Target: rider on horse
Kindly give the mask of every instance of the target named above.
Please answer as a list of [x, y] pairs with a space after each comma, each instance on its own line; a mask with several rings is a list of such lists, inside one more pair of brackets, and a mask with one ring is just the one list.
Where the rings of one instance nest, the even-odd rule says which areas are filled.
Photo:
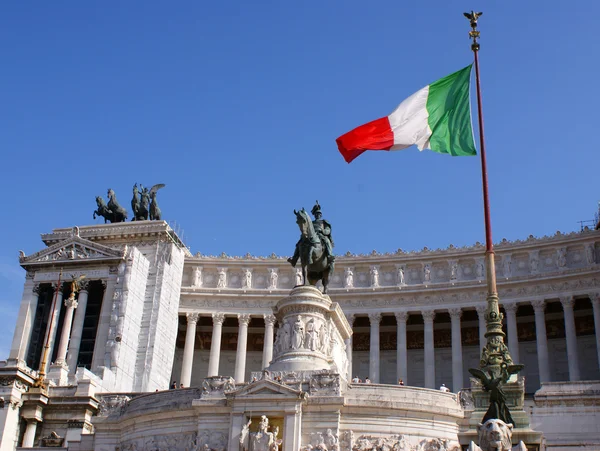
[[[333, 254], [333, 247], [334, 245], [331, 232], [331, 227], [330, 223], [322, 218], [321, 208], [317, 200], [316, 203], [312, 209], [311, 212], [315, 219], [312, 222], [315, 231], [319, 237], [324, 248], [328, 263], [332, 264], [335, 260], [335, 256]], [[296, 245], [294, 255], [287, 260], [294, 266], [295, 266], [300, 255], [300, 245], [302, 240], [302, 236]], [[309, 264], [313, 263], [312, 258], [313, 256], [311, 251], [309, 259]]]

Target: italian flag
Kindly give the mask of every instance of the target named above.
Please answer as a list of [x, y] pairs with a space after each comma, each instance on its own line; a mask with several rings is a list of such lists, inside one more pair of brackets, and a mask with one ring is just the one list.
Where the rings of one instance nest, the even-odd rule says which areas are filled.
[[472, 64], [425, 87], [408, 97], [389, 115], [360, 126], [336, 139], [340, 152], [348, 164], [366, 150], [401, 150], [415, 144], [419, 150], [430, 149], [436, 152], [459, 156], [476, 155], [476, 151], [471, 122], [469, 89]]

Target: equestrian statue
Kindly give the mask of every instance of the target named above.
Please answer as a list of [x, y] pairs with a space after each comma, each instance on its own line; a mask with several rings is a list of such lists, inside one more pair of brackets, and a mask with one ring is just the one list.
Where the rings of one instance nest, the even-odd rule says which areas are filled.
[[288, 259], [288, 262], [295, 267], [299, 258], [301, 262], [303, 279], [303, 285], [315, 285], [320, 279], [323, 284], [323, 293], [326, 295], [330, 278], [333, 273], [334, 269], [335, 256], [333, 254], [333, 242], [330, 223], [323, 219], [320, 205], [317, 201], [311, 212], [315, 219], [313, 221], [305, 210], [294, 211], [301, 234], [300, 238], [296, 245], [294, 255]]

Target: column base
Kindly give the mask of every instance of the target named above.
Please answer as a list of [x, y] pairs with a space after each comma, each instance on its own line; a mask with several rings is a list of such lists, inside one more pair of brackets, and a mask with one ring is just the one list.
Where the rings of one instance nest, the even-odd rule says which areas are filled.
[[48, 381], [52, 384], [59, 386], [64, 386], [68, 385], [69, 369], [65, 362], [56, 362], [50, 366], [47, 377]]

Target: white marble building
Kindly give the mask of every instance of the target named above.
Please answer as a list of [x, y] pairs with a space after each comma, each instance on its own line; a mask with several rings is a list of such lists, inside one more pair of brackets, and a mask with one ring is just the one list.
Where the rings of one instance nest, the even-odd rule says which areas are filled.
[[[458, 403], [456, 393], [471, 386], [468, 368], [477, 367], [484, 333], [485, 284], [483, 265], [484, 245], [405, 253], [338, 256], [329, 294], [344, 314], [353, 334], [343, 342], [345, 373], [340, 375], [341, 391], [324, 395], [315, 376], [278, 383], [259, 376], [274, 358], [275, 331], [280, 327], [274, 309], [299, 281], [299, 274], [281, 257], [193, 256], [165, 222], [146, 221], [59, 229], [41, 236], [46, 248], [19, 260], [27, 272], [11, 353], [0, 366], [0, 393], [4, 406], [0, 412], [1, 451], [37, 446], [54, 430], [62, 440], [62, 446], [74, 450], [111, 449], [179, 449], [200, 448], [237, 450], [240, 432], [247, 419], [268, 416], [272, 424], [280, 422], [284, 449], [297, 451], [331, 430], [340, 448], [368, 451], [367, 441], [379, 439], [400, 449], [417, 449], [429, 440], [467, 443], [472, 424], [482, 412]], [[496, 244], [497, 283], [513, 360], [526, 365], [519, 382], [525, 391], [522, 437], [531, 429], [543, 432], [549, 449], [569, 449], [574, 445], [600, 449], [600, 309], [600, 231], [588, 231]], [[55, 299], [55, 329], [48, 342], [52, 350], [48, 390], [35, 386], [43, 347], [52, 317], [51, 307]], [[68, 299], [71, 276], [86, 275], [75, 301]], [[371, 385], [351, 383], [355, 376], [373, 381]], [[445, 394], [436, 389], [444, 382], [454, 393]], [[186, 389], [166, 391], [173, 381]], [[57, 286], [61, 268], [65, 281]]]

